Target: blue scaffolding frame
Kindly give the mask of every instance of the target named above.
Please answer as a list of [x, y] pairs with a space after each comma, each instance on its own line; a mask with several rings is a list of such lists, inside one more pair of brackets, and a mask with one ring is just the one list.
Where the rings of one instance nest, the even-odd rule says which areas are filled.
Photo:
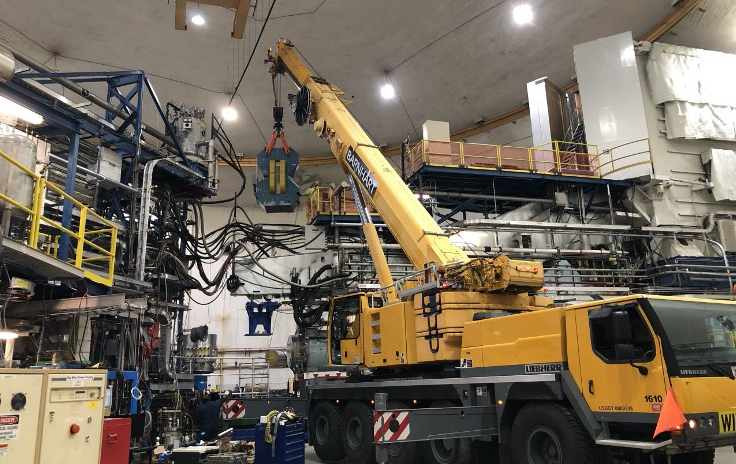
[[[188, 159], [173, 134], [173, 129], [159, 100], [144, 71], [127, 71], [81, 72], [19, 72], [10, 80], [4, 83], [0, 82], [0, 95], [41, 115], [45, 121], [33, 131], [40, 138], [64, 135], [68, 137], [67, 160], [67, 172], [64, 189], [67, 194], [74, 195], [81, 140], [94, 139], [96, 144], [113, 150], [120, 155], [124, 163], [120, 182], [125, 185], [132, 184], [133, 189], [109, 188], [113, 202], [109, 211], [100, 212], [109, 219], [116, 217], [128, 229], [130, 225], [122, 205], [125, 194], [131, 197], [131, 204], [135, 204], [135, 190], [138, 186], [135, 174], [140, 164], [153, 160], [173, 156], [177, 163], [159, 163], [157, 170], [160, 181], [171, 185], [175, 190], [193, 197], [213, 196], [216, 192], [207, 182], [207, 170], [201, 165]], [[76, 84], [103, 83], [107, 86], [106, 101], [109, 107], [117, 108], [117, 113], [94, 103], [95, 98], [87, 98], [99, 111], [93, 112], [86, 108], [88, 104], [76, 104], [56, 92], [50, 86], [59, 84], [59, 79], [66, 79]], [[144, 139], [146, 129], [143, 112], [144, 99], [146, 95], [157, 109], [149, 124], [163, 123], [166, 130], [161, 146], [155, 146]], [[69, 200], [64, 200], [62, 208], [62, 226], [70, 230], [73, 219], [73, 203]], [[71, 237], [62, 232], [59, 242], [58, 259], [67, 261]], [[82, 92], [82, 98], [95, 96]]]

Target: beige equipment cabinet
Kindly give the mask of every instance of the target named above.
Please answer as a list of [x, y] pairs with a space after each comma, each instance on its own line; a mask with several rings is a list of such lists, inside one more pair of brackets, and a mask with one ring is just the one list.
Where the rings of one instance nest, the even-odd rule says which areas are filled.
[[55, 370], [0, 369], [0, 464], [31, 464], [54, 463], [99, 464], [104, 413], [104, 396], [107, 370]]

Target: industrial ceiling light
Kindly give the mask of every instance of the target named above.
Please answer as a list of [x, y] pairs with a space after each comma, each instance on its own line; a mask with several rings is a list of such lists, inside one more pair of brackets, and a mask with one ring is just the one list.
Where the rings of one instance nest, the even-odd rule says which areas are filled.
[[392, 84], [387, 82], [387, 83], [382, 86], [380, 90], [381, 94], [381, 96], [385, 99], [390, 99], [394, 98], [395, 94], [395, 90]]
[[204, 18], [201, 15], [199, 11], [199, 3], [198, 5], [198, 9], [197, 14], [192, 17], [191, 19], [193, 24], [198, 25], [203, 25], [205, 22]]
[[19, 335], [17, 333], [5, 330], [0, 330], [0, 340], [10, 340], [18, 338]]
[[236, 120], [238, 116], [236, 110], [230, 106], [226, 106], [222, 111], [222, 117], [227, 121], [232, 121]]
[[532, 9], [530, 5], [526, 4], [522, 4], [515, 7], [513, 11], [513, 19], [517, 24], [522, 25], [530, 24], [534, 18], [534, 14]]
[[39, 114], [6, 98], [0, 96], [0, 113], [4, 113], [10, 115], [34, 125], [38, 125], [43, 123], [43, 117]]

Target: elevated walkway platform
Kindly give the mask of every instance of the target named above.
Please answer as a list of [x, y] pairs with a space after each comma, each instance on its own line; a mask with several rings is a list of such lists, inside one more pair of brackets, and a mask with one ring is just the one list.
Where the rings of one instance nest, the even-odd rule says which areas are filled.
[[[553, 195], [561, 184], [578, 189], [587, 197], [597, 193], [617, 195], [632, 186], [630, 181], [607, 178], [603, 174], [611, 173], [612, 161], [603, 162], [596, 146], [563, 142], [554, 142], [538, 147], [516, 147], [471, 143], [422, 140], [404, 155], [405, 181], [423, 199], [431, 198], [432, 204], [441, 209], [451, 210], [449, 214], [439, 219], [440, 223], [458, 213], [473, 212], [488, 214], [503, 214], [533, 200], [554, 204]], [[610, 150], [602, 159], [614, 159]]]
[[38, 249], [34, 249], [29, 246], [6, 237], [2, 237], [2, 245], [0, 253], [0, 257], [11, 266], [18, 269], [31, 280], [62, 280], [73, 279], [78, 280], [84, 278], [84, 271], [80, 269]]
[[598, 151], [598, 147], [593, 145], [554, 141], [537, 147], [517, 147], [497, 145], [456, 142], [421, 140], [404, 156], [405, 176], [410, 185], [418, 184], [420, 180], [431, 179], [443, 182], [442, 189], [485, 190], [486, 184], [489, 180], [503, 183], [502, 179], [508, 179], [513, 183], [522, 183], [525, 191], [528, 186], [544, 182], [561, 182], [574, 184], [607, 185], [616, 188], [629, 188], [630, 182], [606, 178], [603, 174], [610, 172], [612, 162], [601, 163], [602, 158]]
[[[308, 197], [307, 210], [307, 223], [311, 225], [325, 226], [338, 223], [360, 224], [360, 219], [355, 201], [354, 202], [352, 191], [344, 185], [340, 185], [335, 188], [331, 187], [315, 187]], [[369, 204], [369, 212], [374, 223], [382, 225], [383, 221], [375, 210]]]

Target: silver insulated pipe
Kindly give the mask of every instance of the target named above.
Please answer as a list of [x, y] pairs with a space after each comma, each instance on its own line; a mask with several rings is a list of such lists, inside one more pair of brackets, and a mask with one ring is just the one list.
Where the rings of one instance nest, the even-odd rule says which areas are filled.
[[6, 82], [13, 78], [15, 73], [16, 65], [14, 55], [8, 50], [0, 46], [0, 82]]

